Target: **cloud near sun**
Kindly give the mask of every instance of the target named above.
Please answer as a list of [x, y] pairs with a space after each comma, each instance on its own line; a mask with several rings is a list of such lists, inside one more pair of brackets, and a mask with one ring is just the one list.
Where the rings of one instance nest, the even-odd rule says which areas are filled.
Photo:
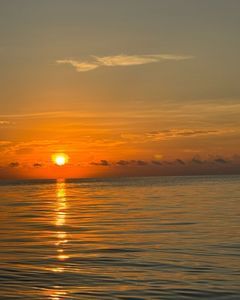
[[195, 58], [193, 56], [185, 55], [161, 54], [137, 55], [128, 55], [120, 54], [122, 55], [100, 57], [96, 56], [91, 56], [91, 60], [85, 60], [79, 61], [81, 60], [68, 59], [56, 60], [57, 64], [68, 64], [74, 67], [77, 72], [85, 72], [93, 70], [103, 66], [108, 67], [118, 67], [142, 65], [152, 63], [157, 63], [163, 61], [178, 61], [191, 59]]

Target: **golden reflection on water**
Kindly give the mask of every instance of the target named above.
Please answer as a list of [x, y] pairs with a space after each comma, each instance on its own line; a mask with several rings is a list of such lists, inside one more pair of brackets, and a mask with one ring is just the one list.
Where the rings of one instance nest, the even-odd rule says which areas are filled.
[[52, 300], [61, 300], [65, 299], [65, 296], [67, 296], [67, 292], [61, 289], [61, 287], [57, 286], [56, 285], [53, 289], [46, 292], [44, 294]]
[[57, 203], [56, 212], [57, 212], [56, 216], [56, 220], [55, 225], [57, 226], [61, 226], [65, 225], [66, 219], [66, 210], [67, 206], [66, 199], [66, 191], [65, 182], [64, 180], [60, 180], [58, 181], [57, 182], [56, 189]]
[[[57, 181], [56, 186], [56, 199], [55, 218], [54, 222], [57, 229], [54, 234], [56, 237], [55, 245], [56, 247], [56, 256], [58, 264], [51, 269], [55, 273], [64, 273], [65, 269], [62, 263], [70, 257], [65, 252], [64, 248], [68, 242], [68, 235], [64, 228], [66, 224], [67, 216], [67, 211], [68, 205], [67, 207], [66, 189], [66, 185], [65, 181], [61, 179]], [[55, 288], [49, 291], [49, 295], [51, 300], [57, 300], [64, 299], [66, 295], [66, 291], [61, 289], [61, 287], [53, 287]]]
[[[66, 212], [67, 208], [66, 191], [66, 184], [64, 180], [58, 180], [56, 186], [56, 191], [57, 201], [55, 225], [60, 229], [66, 225], [66, 216], [67, 218]], [[68, 243], [67, 235], [66, 231], [62, 230], [60, 230], [56, 232], [56, 234], [57, 240], [55, 244], [57, 247], [57, 256], [58, 260], [62, 261], [67, 259], [70, 257], [64, 253], [64, 249], [63, 248], [64, 244]]]
[[0, 255], [0, 299], [30, 299], [55, 300], [80, 299], [107, 299], [115, 296], [115, 299], [131, 298], [156, 299], [173, 299], [197, 297], [204, 298], [239, 298], [239, 250], [239, 179], [217, 177], [187, 178], [179, 178], [119, 179], [115, 181], [79, 183], [61, 181], [45, 184], [26, 183], [0, 187], [1, 198]]

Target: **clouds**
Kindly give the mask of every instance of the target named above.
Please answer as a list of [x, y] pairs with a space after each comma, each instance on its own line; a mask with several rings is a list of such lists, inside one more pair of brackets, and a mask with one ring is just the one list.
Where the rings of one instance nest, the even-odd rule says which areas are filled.
[[129, 165], [131, 163], [127, 160], [120, 160], [116, 162], [116, 165], [123, 166]]
[[[154, 160], [136, 155], [136, 158], [128, 159], [119, 159], [121, 160], [107, 158], [96, 160], [97, 161], [89, 160], [88, 162], [84, 161], [75, 160], [63, 169], [64, 175], [69, 174], [70, 170], [74, 170], [75, 177], [81, 177], [85, 173], [84, 177], [93, 177], [102, 176], [112, 177], [119, 176], [152, 176], [181, 175], [194, 175], [229, 174], [239, 174], [240, 166], [240, 160], [239, 155], [231, 156], [230, 157], [209, 155], [203, 159], [198, 155], [191, 157], [169, 157], [159, 160]], [[44, 159], [40, 161], [32, 159], [22, 161], [23, 160], [10, 160], [4, 164], [0, 163], [0, 178], [29, 178], [27, 177], [36, 178], [41, 174], [41, 176], [46, 175], [50, 177], [59, 175], [59, 169], [55, 174], [55, 166], [50, 162]]]
[[12, 125], [14, 125], [16, 124], [12, 122], [7, 120], [0, 120], [0, 128], [4, 128], [8, 127]]
[[[195, 156], [191, 158], [185, 159], [179, 158], [168, 160], [154, 160], [132, 159], [126, 160], [122, 159], [118, 160], [113, 160], [101, 159], [98, 161], [93, 161], [89, 162], [89, 166], [112, 167], [135, 167], [140, 166], [138, 167], [151, 166], [159, 167], [174, 166], [182, 166], [182, 167], [190, 165], [217, 165], [236, 164], [240, 163], [240, 158], [236, 155], [230, 159], [219, 156], [211, 157], [210, 155], [207, 159], [203, 160], [199, 156]], [[47, 162], [35, 162], [21, 163], [17, 161], [12, 161], [14, 162], [10, 162], [5, 166], [10, 168], [27, 167], [39, 168], [44, 167], [52, 165]], [[78, 163], [71, 166], [81, 166], [85, 164]]]
[[89, 163], [92, 165], [99, 166], [110, 166], [111, 164], [109, 161], [105, 160], [101, 160], [98, 162], [93, 162]]
[[130, 133], [122, 134], [121, 137], [129, 141], [138, 142], [158, 141], [162, 141], [174, 139], [179, 138], [190, 138], [202, 136], [215, 135], [219, 135], [224, 134], [228, 131], [224, 130], [209, 130], [193, 129], [195, 130], [189, 129], [179, 129], [175, 128], [177, 129], [173, 129], [159, 130], [154, 131], [139, 133], [132, 134]]
[[176, 61], [189, 59], [194, 57], [190, 56], [176, 55], [165, 54], [149, 55], [125, 55], [121, 54], [123, 55], [112, 56], [98, 57], [94, 57], [98, 64], [104, 66], [112, 66], [110, 67], [119, 66], [127, 66], [140, 65], [168, 60], [172, 60]]
[[174, 138], [181, 137], [189, 137], [205, 135], [213, 135], [218, 134], [221, 132], [218, 130], [200, 130], [182, 129], [168, 129], [170, 130], [155, 131], [151, 131], [153, 132], [146, 133], [146, 136], [155, 140], [161, 140]]
[[18, 162], [11, 162], [11, 164], [10, 162], [8, 166], [11, 168], [16, 168], [20, 166], [20, 163]]
[[41, 163], [34, 163], [33, 166], [35, 168], [39, 168], [43, 167], [43, 164]]
[[121, 55], [99, 57], [97, 56], [92, 56], [90, 60], [82, 61], [70, 59], [61, 59], [56, 61], [57, 64], [66, 64], [70, 65], [75, 68], [76, 72], [84, 72], [91, 71], [100, 67], [121, 67], [132, 66], [143, 65], [151, 63], [156, 63], [164, 61], [177, 61], [193, 59], [193, 56], [185, 55], [161, 54], [137, 55], [129, 55], [119, 54]]
[[216, 158], [214, 161], [214, 162], [222, 164], [226, 164], [230, 162], [225, 159], [221, 158]]
[[38, 163], [38, 162], [31, 164], [33, 165], [29, 164], [30, 165], [26, 164], [22, 164], [19, 162], [17, 162], [13, 161], [15, 162], [10, 162], [8, 165], [9, 168], [13, 168], [26, 167], [40, 168], [44, 166], [42, 163]]
[[1, 140], [0, 141], [0, 147], [6, 147], [12, 144], [12, 142], [11, 141]]
[[200, 165], [204, 163], [205, 162], [200, 159], [201, 158], [195, 157], [193, 157], [191, 161], [193, 164], [199, 164]]
[[122, 160], [111, 162], [107, 160], [101, 160], [98, 162], [93, 162], [89, 163], [92, 165], [99, 166], [123, 166], [123, 167], [132, 165], [133, 166], [145, 166], [149, 164], [147, 161], [143, 160]]
[[61, 60], [57, 60], [56, 62], [59, 64], [68, 64], [72, 66], [76, 69], [77, 72], [84, 72], [93, 70], [99, 67], [99, 65], [95, 63], [83, 62], [78, 61], [69, 59], [65, 59]]
[[10, 125], [12, 123], [10, 121], [0, 120], [0, 125]]
[[182, 165], [185, 165], [185, 162], [181, 159], [176, 159], [176, 162]]
[[235, 156], [230, 159], [224, 158], [220, 156], [213, 157], [209, 156], [207, 159], [203, 160], [198, 156], [194, 156], [194, 157], [186, 159], [178, 158], [170, 160], [145, 160], [137, 159], [123, 160], [123, 159], [115, 161], [111, 161], [103, 159], [99, 161], [95, 162], [96, 161], [90, 162], [90, 165], [98, 166], [111, 167], [125, 167], [148, 166], [163, 167], [172, 166], [170, 167], [179, 166], [185, 167], [189, 166], [206, 165], [211, 166], [215, 165], [234, 164], [232, 165], [239, 163], [240, 161], [238, 156]]

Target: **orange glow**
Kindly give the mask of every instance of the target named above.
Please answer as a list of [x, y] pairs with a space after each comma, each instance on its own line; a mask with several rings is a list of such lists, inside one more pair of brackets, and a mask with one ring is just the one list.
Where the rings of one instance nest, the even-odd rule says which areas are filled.
[[56, 153], [58, 154], [54, 154], [52, 157], [52, 160], [55, 164], [59, 166], [63, 166], [68, 163], [69, 158], [68, 155], [67, 155], [64, 153]]

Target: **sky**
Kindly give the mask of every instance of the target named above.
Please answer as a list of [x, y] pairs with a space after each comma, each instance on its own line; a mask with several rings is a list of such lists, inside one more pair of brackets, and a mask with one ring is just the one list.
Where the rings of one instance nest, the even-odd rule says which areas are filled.
[[[28, 178], [88, 177], [216, 174], [240, 174], [240, 103], [239, 66], [240, 40], [239, 36], [240, 4], [238, 0], [101, 0], [11, 0], [0, 0], [0, 91], [0, 179]], [[69, 163], [62, 167], [54, 165], [51, 158], [54, 153], [66, 153], [69, 157]]]

